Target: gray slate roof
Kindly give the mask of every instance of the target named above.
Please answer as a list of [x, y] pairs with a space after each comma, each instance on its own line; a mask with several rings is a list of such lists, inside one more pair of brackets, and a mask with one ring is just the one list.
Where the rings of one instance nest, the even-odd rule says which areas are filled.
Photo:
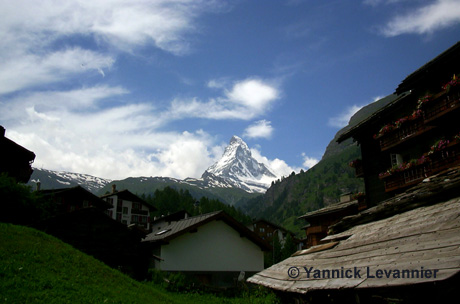
[[[316, 290], [335, 290], [347, 288], [372, 288], [408, 285], [445, 280], [460, 273], [460, 222], [458, 218], [460, 211], [460, 168], [454, 168], [443, 173], [433, 176], [420, 185], [373, 208], [366, 210], [366, 216], [360, 215], [349, 217], [347, 229], [325, 238], [329, 243], [298, 252], [291, 257], [249, 278], [249, 282], [279, 290], [300, 293], [306, 293]], [[321, 270], [346, 269], [360, 270], [360, 277], [343, 278], [307, 277], [304, 267]], [[398, 278], [371, 278], [380, 269], [386, 271], [421, 270], [432, 270], [432, 277]], [[290, 278], [287, 271], [292, 267], [297, 267], [300, 272], [298, 277]], [[433, 276], [433, 271], [437, 269], [437, 276]]]

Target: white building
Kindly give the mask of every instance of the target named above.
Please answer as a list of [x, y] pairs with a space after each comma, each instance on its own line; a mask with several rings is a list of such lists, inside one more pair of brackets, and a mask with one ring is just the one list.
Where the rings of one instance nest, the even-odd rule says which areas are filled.
[[252, 231], [222, 211], [218, 211], [202, 215], [191, 217], [174, 222], [158, 231], [151, 232], [142, 242], [150, 243], [155, 259], [155, 268], [165, 271], [178, 272], [194, 275], [199, 278], [202, 282], [215, 285], [232, 285], [240, 275], [244, 273], [246, 277], [264, 269], [264, 251], [270, 251], [270, 246]]
[[111, 204], [114, 207], [105, 212], [112, 218], [127, 225], [131, 225], [134, 224], [143, 228], [148, 231], [150, 231], [150, 212], [155, 211], [156, 208], [148, 204], [144, 200], [127, 190], [117, 191], [115, 185], [112, 185], [112, 193], [101, 196], [101, 198]]

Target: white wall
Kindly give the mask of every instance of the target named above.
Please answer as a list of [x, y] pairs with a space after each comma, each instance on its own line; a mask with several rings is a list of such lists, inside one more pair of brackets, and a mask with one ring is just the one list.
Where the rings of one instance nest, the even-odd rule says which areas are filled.
[[264, 267], [264, 261], [263, 252], [260, 247], [244, 237], [240, 237], [239, 233], [222, 221], [214, 221], [198, 228], [198, 231], [194, 233], [187, 233], [174, 239], [167, 245], [161, 246], [161, 258], [165, 260], [160, 262], [160, 269], [168, 271], [261, 271]]

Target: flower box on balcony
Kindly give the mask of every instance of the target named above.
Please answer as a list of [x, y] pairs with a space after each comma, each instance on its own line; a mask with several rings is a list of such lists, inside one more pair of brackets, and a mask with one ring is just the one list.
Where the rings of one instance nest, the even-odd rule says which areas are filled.
[[410, 138], [424, 131], [425, 131], [425, 126], [422, 117], [418, 117], [420, 118], [404, 121], [400, 127], [396, 128], [390, 132], [386, 133], [380, 137], [380, 146], [382, 151], [389, 149]]

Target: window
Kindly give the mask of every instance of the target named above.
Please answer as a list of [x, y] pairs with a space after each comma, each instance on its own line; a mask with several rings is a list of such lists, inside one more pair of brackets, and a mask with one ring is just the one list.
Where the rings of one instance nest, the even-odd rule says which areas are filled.
[[399, 165], [403, 163], [403, 159], [401, 155], [400, 154], [396, 154], [392, 153], [391, 155], [390, 153], [391, 160], [391, 164], [392, 166]]
[[106, 201], [112, 205], [113, 207], [113, 198], [106, 198]]
[[87, 208], [91, 206], [90, 205], [89, 201], [85, 200], [83, 202], [83, 208]]
[[261, 233], [265, 232], [265, 229], [264, 228], [260, 228], [259, 230]]
[[132, 215], [131, 218], [131, 222], [141, 222], [139, 220], [139, 216], [137, 215]]
[[134, 209], [138, 210], [142, 209], [142, 204], [137, 202], [133, 202], [132, 205], [132, 209]]
[[122, 211], [123, 209], [122, 213], [123, 211], [124, 216], [126, 214], [128, 214], [128, 207], [123, 207]]
[[117, 200], [117, 205], [118, 207], [122, 207], [123, 205], [123, 200], [119, 198]]

